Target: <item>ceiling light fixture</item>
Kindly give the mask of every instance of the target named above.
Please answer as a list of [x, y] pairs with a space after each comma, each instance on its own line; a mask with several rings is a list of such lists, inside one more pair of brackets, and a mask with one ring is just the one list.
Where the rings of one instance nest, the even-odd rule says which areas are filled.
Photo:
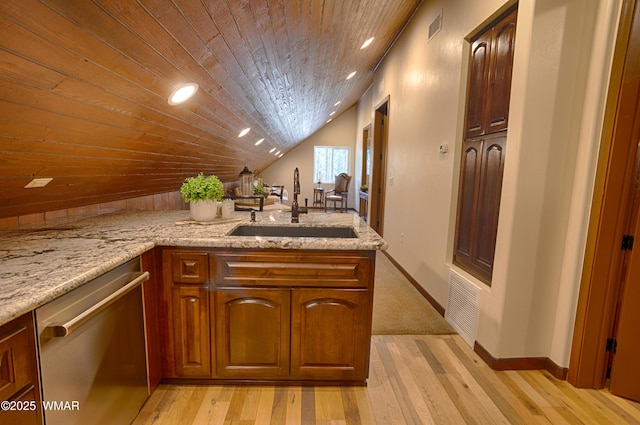
[[358, 72], [354, 71], [352, 72], [348, 75], [346, 79], [348, 80], [352, 78], [356, 75], [356, 73]]
[[246, 128], [242, 130], [238, 135], [238, 137], [242, 137], [249, 133], [251, 129], [250, 128]]
[[273, 155], [278, 156], [280, 153], [280, 151], [278, 151]]
[[273, 148], [269, 151], [269, 153], [273, 153], [276, 149], [275, 147]]
[[255, 142], [255, 146], [257, 146], [261, 144], [264, 140], [264, 138], [261, 138], [261, 139]]
[[176, 105], [180, 104], [184, 102], [190, 98], [197, 92], [198, 88], [198, 84], [194, 83], [186, 83], [188, 84], [183, 84], [176, 88], [168, 98], [168, 103], [171, 105]]
[[284, 154], [285, 153], [281, 153], [279, 156], [280, 159]]
[[336, 111], [332, 111], [329, 115], [331, 116], [335, 115]]
[[368, 47], [374, 41], [375, 37], [372, 37], [368, 39], [361, 45], [360, 49], [364, 49]]
[[333, 105], [336, 106], [336, 107], [341, 104], [341, 101], [338, 101]]
[[329, 119], [325, 122], [328, 123], [332, 121], [331, 117], [330, 119]]

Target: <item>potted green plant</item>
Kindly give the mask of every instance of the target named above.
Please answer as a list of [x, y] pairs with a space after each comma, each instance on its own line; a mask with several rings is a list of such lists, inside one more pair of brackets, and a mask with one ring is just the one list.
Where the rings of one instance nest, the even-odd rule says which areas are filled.
[[205, 176], [200, 172], [197, 176], [186, 178], [180, 189], [181, 194], [185, 202], [190, 202], [190, 209], [192, 218], [197, 221], [210, 221], [214, 220], [217, 213], [217, 202], [222, 200], [224, 189], [221, 181], [215, 175]]
[[254, 187], [254, 195], [258, 196], [262, 196], [266, 197], [267, 193], [267, 192], [263, 185], [262, 184], [258, 184], [258, 185]]

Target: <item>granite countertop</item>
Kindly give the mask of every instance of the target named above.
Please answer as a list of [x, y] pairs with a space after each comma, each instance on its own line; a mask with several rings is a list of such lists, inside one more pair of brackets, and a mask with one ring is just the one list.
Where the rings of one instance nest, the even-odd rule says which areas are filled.
[[236, 212], [230, 220], [219, 220], [211, 224], [201, 224], [190, 221], [189, 211], [155, 211], [127, 212], [123, 211], [80, 220], [24, 226], [0, 231], [0, 325], [48, 302], [156, 246], [161, 246], [276, 249], [361, 250], [384, 250], [387, 246], [386, 242], [356, 215], [315, 213], [300, 215], [300, 224], [291, 224], [291, 213], [279, 211], [258, 212], [256, 225], [309, 226], [353, 226], [359, 238], [349, 239], [296, 238], [283, 237], [225, 236], [240, 224], [249, 224], [249, 212]]

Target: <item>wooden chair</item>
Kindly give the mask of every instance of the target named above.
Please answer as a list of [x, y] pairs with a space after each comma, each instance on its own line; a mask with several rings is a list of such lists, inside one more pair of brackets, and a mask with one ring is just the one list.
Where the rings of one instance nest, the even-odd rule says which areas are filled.
[[333, 202], [334, 210], [337, 210], [336, 206], [337, 202], [341, 202], [340, 212], [346, 211], [347, 207], [348, 194], [349, 184], [352, 177], [343, 172], [337, 176], [336, 176], [334, 189], [330, 190], [325, 193], [325, 213], [328, 206], [328, 202]]

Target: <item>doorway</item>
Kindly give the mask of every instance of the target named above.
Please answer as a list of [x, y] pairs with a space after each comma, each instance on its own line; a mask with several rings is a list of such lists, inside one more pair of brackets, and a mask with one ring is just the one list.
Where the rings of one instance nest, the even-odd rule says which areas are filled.
[[373, 148], [371, 186], [369, 193], [371, 214], [370, 225], [380, 236], [383, 236], [384, 215], [386, 180], [388, 134], [389, 96], [375, 107], [373, 133]]
[[[614, 351], [612, 364], [610, 389], [616, 394], [640, 401], [640, 365], [637, 361], [640, 356], [640, 337], [637, 324], [640, 320], [637, 307], [640, 303], [640, 249], [626, 251], [624, 241], [636, 233], [639, 226], [637, 208], [633, 214], [633, 194], [638, 176], [636, 155], [640, 138], [640, 61], [635, 60], [640, 56], [640, 11], [639, 0], [623, 0], [622, 9], [612, 68], [594, 191], [581, 285], [579, 295], [568, 376], [568, 381], [576, 387], [603, 388], [606, 383], [610, 352]], [[614, 337], [619, 338], [616, 345]]]

